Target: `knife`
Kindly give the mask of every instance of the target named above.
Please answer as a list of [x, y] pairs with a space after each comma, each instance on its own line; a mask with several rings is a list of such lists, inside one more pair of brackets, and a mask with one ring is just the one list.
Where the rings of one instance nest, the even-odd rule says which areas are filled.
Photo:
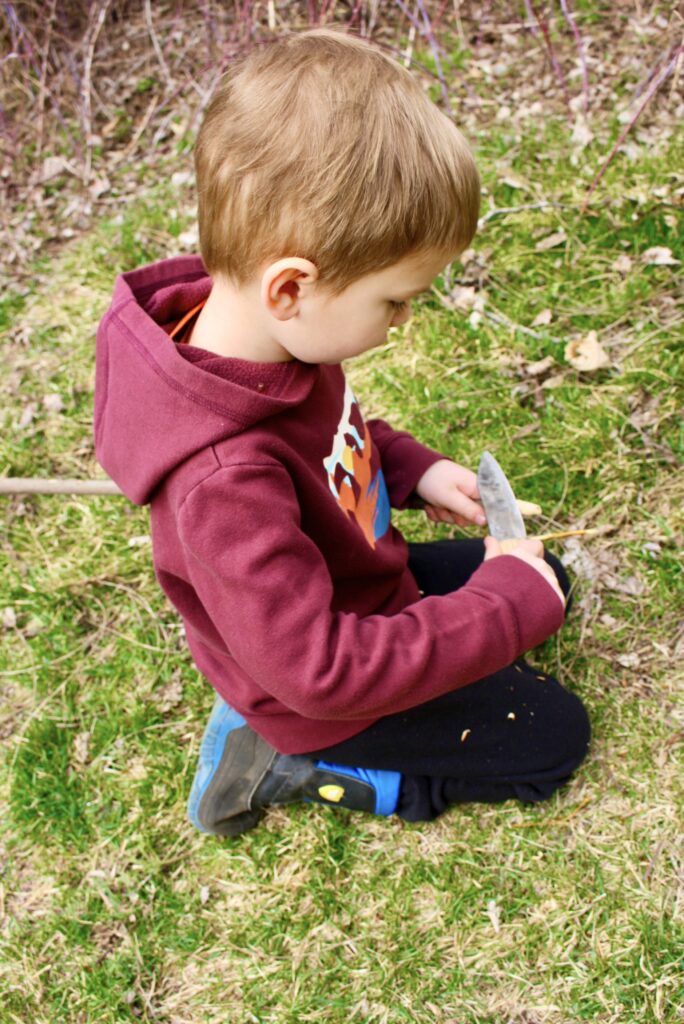
[[481, 457], [477, 473], [477, 479], [480, 496], [485, 512], [490, 534], [498, 540], [526, 537], [526, 529], [512, 489], [503, 471], [497, 461], [490, 452], [485, 451]]

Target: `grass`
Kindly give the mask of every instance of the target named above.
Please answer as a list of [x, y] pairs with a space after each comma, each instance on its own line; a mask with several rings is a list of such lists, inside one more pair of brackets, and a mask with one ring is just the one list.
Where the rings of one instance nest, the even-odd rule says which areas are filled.
[[[563, 632], [532, 655], [586, 701], [595, 731], [590, 757], [568, 788], [540, 807], [466, 805], [427, 825], [346, 814], [312, 805], [274, 809], [258, 829], [234, 841], [201, 836], [186, 822], [185, 804], [212, 692], [190, 661], [176, 615], [156, 585], [150, 560], [148, 512], [117, 498], [33, 497], [3, 499], [0, 610], [14, 609], [2, 636], [0, 734], [4, 741], [0, 962], [1, 1024], [121, 1024], [130, 1020], [170, 1024], [344, 1022], [466, 1024], [575, 1024], [579, 1021], [671, 1024], [682, 1019], [680, 791], [676, 744], [683, 644], [680, 630], [682, 521], [681, 314], [675, 267], [645, 266], [639, 256], [655, 244], [684, 259], [672, 209], [682, 140], [614, 162], [601, 185], [601, 201], [584, 217], [577, 209], [600, 156], [588, 152], [575, 167], [566, 155], [567, 125], [550, 119], [545, 129], [478, 139], [484, 183], [497, 207], [553, 199], [572, 208], [526, 210], [488, 220], [474, 244], [484, 268], [486, 302], [479, 322], [445, 308], [435, 294], [416, 306], [415, 318], [384, 347], [346, 368], [367, 416], [380, 415], [471, 467], [485, 446], [499, 456], [519, 495], [543, 505], [539, 529], [611, 524], [613, 531], [582, 545], [555, 546], [578, 572], [575, 610]], [[5, 362], [0, 472], [4, 475], [97, 476], [91, 437], [95, 325], [107, 306], [115, 273], [177, 251], [191, 198], [181, 188], [155, 184], [142, 200], [37, 266], [31, 293], [0, 302]], [[594, 329], [612, 358], [608, 369], [581, 375], [565, 360], [565, 341]], [[457, 534], [410, 512], [393, 515], [409, 540]], [[535, 190], [527, 196], [501, 182], [501, 159]], [[528, 365], [549, 355], [554, 365], [536, 384]], [[563, 226], [564, 245], [538, 251], [537, 242]], [[42, 400], [54, 391], [63, 399], [62, 411], [48, 410]], [[627, 275], [612, 267], [625, 252], [634, 263]], [[543, 309], [553, 310], [550, 325], [532, 326]]]

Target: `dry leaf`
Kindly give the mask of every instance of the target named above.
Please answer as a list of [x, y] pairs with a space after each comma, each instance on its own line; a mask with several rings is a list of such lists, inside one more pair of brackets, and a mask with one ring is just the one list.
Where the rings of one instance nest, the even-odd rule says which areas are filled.
[[455, 286], [449, 293], [454, 308], [461, 312], [470, 312], [475, 306], [477, 299], [477, 293], [475, 287], [465, 286]]
[[509, 175], [502, 179], [502, 183], [514, 189], [521, 190], [529, 190], [529, 185], [521, 179], [512, 175]]
[[681, 261], [674, 258], [669, 248], [656, 246], [650, 248], [643, 253], [641, 258], [643, 263], [647, 265], [679, 265]]
[[542, 239], [536, 243], [535, 248], [538, 251], [542, 251], [547, 250], [562, 244], [567, 241], [567, 237], [565, 231], [562, 229]]
[[13, 608], [9, 607], [6, 607], [3, 612], [3, 618], [2, 620], [4, 628], [12, 628], [16, 627], [16, 614]]
[[109, 180], [105, 178], [101, 178], [90, 184], [88, 191], [93, 199], [97, 199], [108, 192], [112, 188]]
[[550, 324], [552, 319], [552, 313], [550, 309], [544, 309], [538, 314], [532, 322], [532, 326], [541, 326]]
[[610, 363], [609, 357], [598, 340], [596, 332], [591, 330], [586, 337], [570, 341], [565, 348], [565, 356], [569, 363], [576, 369], [583, 372], [591, 372], [606, 366]]
[[487, 914], [493, 927], [495, 933], [498, 934], [500, 931], [500, 909], [495, 900], [489, 900], [487, 903]]
[[572, 141], [573, 147], [576, 151], [584, 149], [593, 139], [594, 135], [582, 114], [578, 114], [572, 133]]
[[126, 776], [131, 779], [137, 781], [147, 778], [147, 771], [143, 756], [137, 756], [130, 759], [127, 766]]
[[568, 568], [581, 580], [585, 580], [591, 583], [597, 583], [600, 575], [600, 566], [596, 557], [579, 541], [575, 539], [571, 539], [563, 543], [564, 551], [560, 558], [561, 563]]
[[48, 411], [55, 412], [60, 412], [65, 408], [64, 403], [60, 395], [56, 393], [46, 395], [43, 399], [43, 405]]
[[525, 425], [518, 430], [513, 436], [512, 440], [515, 441], [520, 440], [528, 436], [537, 431], [541, 428], [541, 423], [537, 421]]
[[65, 158], [61, 156], [49, 156], [44, 159], [38, 180], [41, 185], [64, 173], [75, 173], [73, 168]]
[[161, 707], [162, 711], [167, 711], [178, 705], [183, 700], [183, 685], [181, 679], [177, 678], [172, 680], [162, 688], [154, 693], [153, 698]]
[[641, 659], [637, 653], [626, 653], [624, 654], [619, 654], [614, 657], [617, 663], [626, 668], [635, 668], [639, 667]]
[[73, 762], [78, 767], [83, 767], [88, 763], [90, 754], [89, 753], [91, 734], [88, 730], [77, 734], [74, 739]]
[[529, 376], [535, 377], [540, 376], [548, 371], [556, 364], [553, 356], [548, 356], [536, 362], [527, 364], [525, 368], [525, 373]]
[[633, 575], [625, 577], [620, 577], [610, 574], [606, 574], [605, 579], [605, 584], [608, 589], [615, 592], [625, 594], [629, 596], [639, 596], [644, 593], [646, 586], [642, 580]]
[[193, 227], [179, 234], [178, 241], [181, 247], [185, 250], [192, 250], [196, 249], [199, 243], [198, 227]]
[[565, 375], [562, 373], [558, 373], [544, 380], [541, 385], [542, 389], [552, 389], [561, 386], [565, 381]]
[[132, 547], [139, 547], [151, 543], [151, 539], [150, 535], [139, 535], [130, 538], [127, 543], [127, 546]]
[[29, 402], [25, 407], [17, 424], [17, 429], [23, 429], [31, 424], [38, 409], [37, 404], [33, 402]]
[[632, 268], [632, 260], [627, 254], [622, 254], [617, 257], [610, 268], [622, 274], [628, 274]]

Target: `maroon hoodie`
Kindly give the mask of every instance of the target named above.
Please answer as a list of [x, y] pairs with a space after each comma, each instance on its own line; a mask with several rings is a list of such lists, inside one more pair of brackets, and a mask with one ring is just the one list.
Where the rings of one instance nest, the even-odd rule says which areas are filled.
[[562, 606], [540, 574], [519, 559], [504, 555], [483, 564], [457, 593], [422, 598], [407, 565], [408, 545], [390, 522], [389, 507], [409, 508], [415, 486], [428, 467], [442, 456], [379, 420], [365, 421], [340, 366], [255, 362], [223, 357], [172, 340], [171, 333], [187, 312], [207, 298], [212, 284], [199, 257], [178, 257], [119, 276], [112, 301], [98, 329], [94, 421], [97, 460], [134, 504], [150, 504], [154, 566], [159, 584], [182, 617], [193, 660], [220, 695], [281, 753], [301, 753], [335, 744], [363, 730], [379, 718], [425, 702], [496, 671], [556, 631], [563, 620]]

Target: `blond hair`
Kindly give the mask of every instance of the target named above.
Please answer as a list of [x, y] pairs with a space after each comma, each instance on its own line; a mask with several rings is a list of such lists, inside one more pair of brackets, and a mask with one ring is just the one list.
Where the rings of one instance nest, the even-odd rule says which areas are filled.
[[468, 144], [451, 120], [438, 109], [412, 74], [395, 60], [362, 39], [326, 27], [281, 37], [238, 59], [225, 74], [207, 110], [196, 141], [195, 162], [197, 175], [200, 251], [209, 274], [226, 276], [238, 288], [251, 282], [264, 264], [289, 255], [309, 259], [318, 267], [320, 284], [335, 296], [364, 275], [381, 270], [409, 256], [445, 255], [445, 263], [469, 245], [477, 226], [480, 195], [479, 176]]

